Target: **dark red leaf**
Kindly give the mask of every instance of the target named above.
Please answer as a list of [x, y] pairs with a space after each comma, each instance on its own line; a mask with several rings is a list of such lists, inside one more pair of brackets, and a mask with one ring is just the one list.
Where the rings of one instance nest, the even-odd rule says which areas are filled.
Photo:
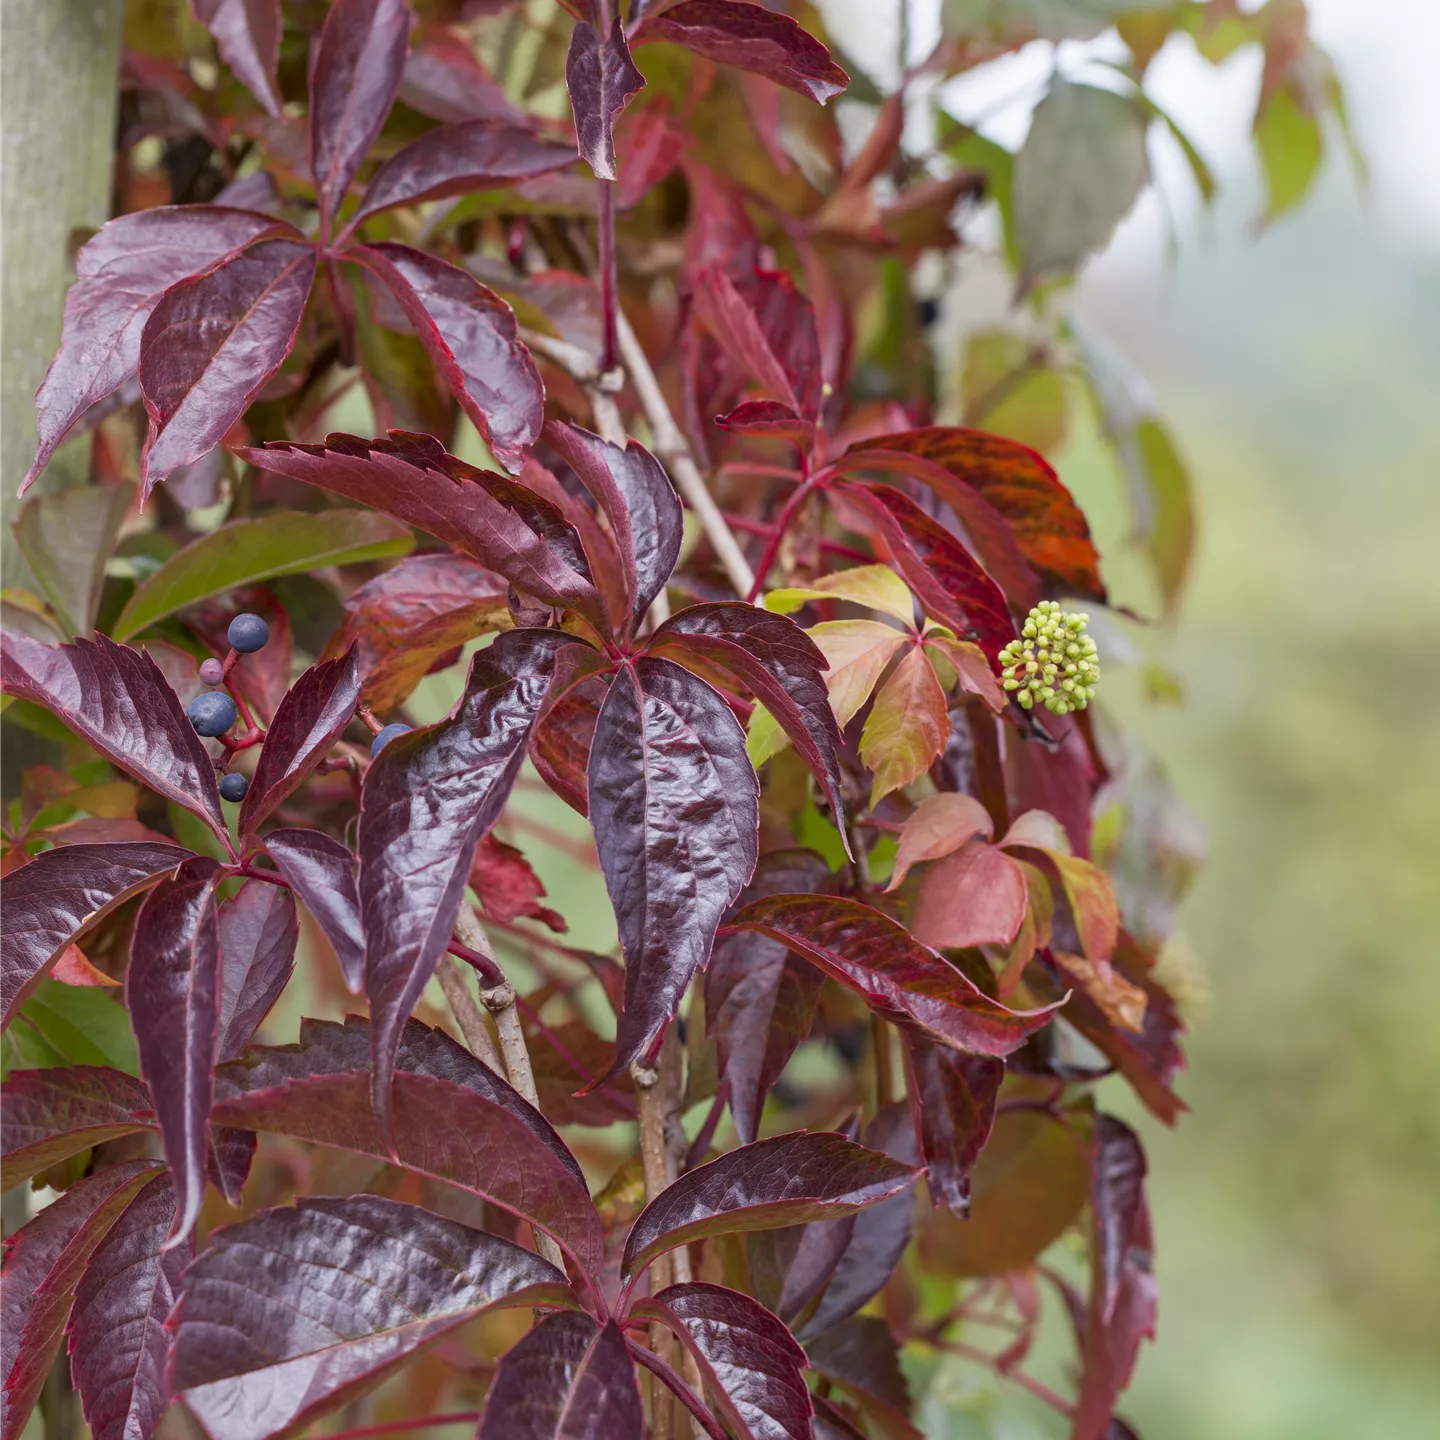
[[479, 62], [467, 40], [447, 30], [438, 29], [418, 40], [406, 60], [398, 99], [420, 113], [445, 123], [492, 119], [521, 123], [527, 118], [506, 96], [503, 88]]
[[634, 1368], [621, 1329], [613, 1319], [600, 1326], [588, 1314], [559, 1313], [543, 1320], [504, 1356], [494, 1377], [476, 1440], [610, 1440], [641, 1440], [646, 1426]]
[[860, 995], [878, 1015], [957, 1050], [1002, 1056], [1013, 1051], [1031, 1034], [1049, 1022], [1058, 1004], [1027, 1012], [1013, 1012], [982, 993], [965, 974], [914, 939], [897, 921], [854, 900], [832, 897], [785, 895], [758, 901], [737, 912], [731, 922], [736, 930], [755, 930], [781, 942]]
[[[873, 449], [912, 454], [934, 462], [976, 493], [1009, 521], [1021, 550], [1044, 579], [1060, 591], [1104, 602], [1106, 592], [1098, 572], [1098, 558], [1084, 515], [1053, 469], [1039, 454], [1016, 442], [975, 429], [934, 426], [866, 439], [850, 450]], [[955, 504], [953, 491], [943, 495], [966, 522], [965, 501]]]
[[662, 106], [651, 106], [626, 117], [619, 127], [619, 147], [624, 156], [616, 192], [616, 202], [619, 209], [628, 210], [640, 202], [649, 191], [666, 179], [678, 165], [686, 145], [686, 134]]
[[575, 25], [566, 59], [566, 82], [572, 109], [579, 152], [599, 179], [613, 180], [617, 177], [613, 131], [615, 120], [630, 98], [646, 84], [632, 60], [622, 24], [613, 24], [607, 38], [585, 20]]
[[245, 883], [237, 894], [218, 908], [218, 921], [221, 962], [221, 986], [218, 1059], [223, 1062], [239, 1057], [283, 990], [294, 969], [298, 927], [294, 900], [290, 892], [276, 885], [252, 880]]
[[679, 1336], [699, 1367], [710, 1401], [742, 1440], [808, 1440], [812, 1433], [812, 1403], [802, 1372], [807, 1366], [807, 1356], [784, 1323], [753, 1298], [734, 1290], [708, 1283], [672, 1285], [634, 1307], [634, 1315], [658, 1319]]
[[969, 1171], [988, 1138], [994, 1119], [999, 1089], [1005, 1073], [1004, 1061], [993, 1056], [961, 1054], [912, 1033], [906, 1037], [908, 1090], [923, 1153], [932, 1203], [946, 1205], [955, 1215], [964, 1217], [969, 1207]]
[[619, 551], [634, 619], [641, 618], [667, 583], [678, 559], [683, 535], [683, 513], [680, 501], [659, 462], [639, 443], [631, 439], [623, 450], [576, 426], [551, 422], [544, 431], [547, 442], [568, 463], [603, 511]]
[[279, 870], [314, 917], [336, 953], [348, 989], [358, 995], [364, 982], [364, 942], [355, 872], [356, 860], [349, 848], [318, 831], [295, 828], [272, 830], [265, 838], [265, 846]]
[[[705, 978], [705, 1010], [708, 1030], [716, 1037], [719, 1075], [728, 1081], [730, 1111], [742, 1143], [755, 1140], [763, 1101], [797, 1047], [808, 1035], [824, 978], [816, 968], [792, 955], [784, 944], [759, 933], [743, 932], [717, 940]], [[819, 889], [830, 877], [829, 867], [817, 853], [807, 850], [781, 850], [760, 857], [753, 880], [740, 898], [742, 905], [780, 893], [797, 893]]]
[[869, 1440], [867, 1433], [852, 1416], [853, 1412], [841, 1406], [836, 1400], [817, 1394], [812, 1397], [815, 1408], [815, 1440]]
[[708, 684], [668, 660], [644, 656], [615, 676], [601, 710], [589, 758], [587, 800], [601, 866], [617, 920], [625, 964], [625, 1003], [619, 1019], [612, 1075], [647, 1053], [674, 1012], [692, 977], [707, 964], [719, 920], [749, 881], [758, 856], [759, 784], [745, 750], [745, 736], [728, 705]]
[[601, 706], [608, 682], [598, 677], [591, 677], [548, 702], [532, 738], [530, 754], [537, 771], [548, 786], [580, 815], [588, 815], [587, 766]]
[[513, 630], [474, 657], [464, 696], [450, 720], [394, 738], [385, 746], [366, 772], [359, 825], [359, 893], [366, 948], [365, 989], [374, 1022], [374, 1098], [378, 1113], [387, 1115], [390, 1073], [401, 1030], [448, 944], [478, 845], [498, 818], [523, 763], [536, 716], [551, 682], [557, 650], [576, 641], [560, 631]]
[[[750, 1290], [762, 1303], [789, 1324], [793, 1324], [824, 1291], [853, 1234], [859, 1215], [854, 1214], [834, 1220], [811, 1222], [807, 1224], [749, 1234], [746, 1245]], [[881, 1205], [894, 1204], [895, 1196]]]
[[254, 1132], [225, 1126], [212, 1126], [207, 1169], [208, 1178], [224, 1196], [228, 1204], [238, 1208], [242, 1202], [244, 1188], [249, 1176], [258, 1147], [258, 1139]]
[[843, 481], [833, 488], [858, 505], [876, 525], [902, 574], [928, 615], [956, 631], [964, 639], [972, 634], [991, 662], [1016, 633], [1005, 595], [959, 540], [898, 488], [880, 483]]
[[811, 1366], [826, 1379], [843, 1387], [886, 1440], [922, 1440], [921, 1432], [908, 1421], [911, 1404], [908, 1383], [899, 1362], [899, 1348], [885, 1320], [877, 1315], [854, 1316], [809, 1341], [806, 1347]]
[[70, 729], [137, 780], [199, 815], [228, 844], [228, 832], [221, 810], [213, 763], [162, 672], [149, 655], [114, 643], [104, 636], [53, 647], [12, 631], [0, 631], [0, 684], [5, 692], [48, 708]]
[[568, 927], [563, 917], [539, 902], [547, 893], [545, 887], [520, 850], [499, 840], [492, 834], [486, 836], [478, 848], [471, 869], [469, 881], [487, 915], [504, 922], [522, 918], [539, 920], [557, 933], [563, 933]]
[[282, 25], [279, 0], [191, 0], [195, 15], [211, 32], [221, 57], [271, 116], [278, 118], [284, 112], [276, 83]]
[[165, 1379], [172, 1337], [165, 1324], [177, 1298], [190, 1247], [166, 1248], [166, 1238], [176, 1214], [176, 1196], [169, 1176], [163, 1174], [151, 1179], [125, 1210], [96, 1249], [76, 1292], [68, 1329], [71, 1376], [94, 1440], [149, 1440], [167, 1406], [170, 1392]]
[[386, 242], [352, 247], [346, 254], [376, 273], [399, 303], [451, 392], [508, 471], [518, 472], [524, 460], [523, 450], [537, 439], [543, 421], [544, 389], [530, 351], [519, 341], [514, 313], [508, 303], [466, 271], [425, 252], [401, 244]]
[[[395, 1116], [395, 1160], [404, 1167], [437, 1178], [490, 1201], [549, 1232], [590, 1272], [597, 1273], [603, 1257], [603, 1235], [580, 1167], [548, 1122], [504, 1081], [446, 1035], [411, 1020], [401, 1034], [392, 1096]], [[368, 1068], [372, 1041], [368, 1022], [353, 1017], [343, 1025], [306, 1019], [297, 1045], [250, 1048], [242, 1058], [217, 1070], [216, 1123], [274, 1133], [387, 1159], [393, 1155], [371, 1107]]]
[[208, 857], [194, 856], [147, 896], [136, 920], [126, 977], [126, 1002], [135, 1036], [142, 1074], [150, 1091], [179, 1205], [172, 1244], [189, 1237], [198, 1218], [205, 1185], [207, 1143], [219, 1039], [221, 992], [219, 933], [214, 899], [221, 868]]
[[687, 652], [717, 664], [740, 679], [784, 729], [825, 790], [836, 823], [843, 833], [843, 792], [837, 752], [842, 740], [822, 673], [829, 665], [814, 641], [788, 617], [752, 606], [727, 601], [691, 606], [679, 612], [655, 632], [650, 647], [684, 663]]
[[341, 206], [350, 183], [385, 122], [401, 79], [407, 57], [410, 11], [406, 0], [335, 0], [311, 52], [309, 71], [310, 104], [309, 157], [325, 233]]
[[574, 149], [541, 138], [529, 129], [490, 118], [428, 130], [384, 163], [371, 180], [350, 223], [352, 227], [388, 208], [493, 188], [559, 169], [577, 160]]
[[687, 1171], [640, 1212], [630, 1231], [622, 1263], [622, 1275], [632, 1276], [658, 1254], [709, 1235], [748, 1231], [834, 1218], [859, 1211], [911, 1185], [915, 1169], [856, 1143], [837, 1133], [801, 1131], [742, 1146], [709, 1163]]
[[410, 1204], [363, 1194], [341, 1199], [301, 1199], [297, 1206], [269, 1210], [217, 1232], [186, 1274], [184, 1296], [175, 1318], [173, 1383], [214, 1440], [247, 1440], [294, 1431], [379, 1383], [391, 1370], [488, 1308], [529, 1303], [539, 1295], [559, 1296], [567, 1277], [533, 1252]]
[[160, 299], [143, 327], [138, 372], [150, 424], [141, 462], [141, 499], [174, 471], [202, 457], [217, 445], [291, 353], [316, 270], [318, 254], [312, 244], [277, 238], [250, 246], [203, 273], [172, 285]]
[[360, 695], [358, 660], [353, 647], [340, 658], [311, 666], [293, 683], [269, 725], [259, 759], [241, 808], [238, 827], [242, 836], [250, 836], [270, 813], [307, 778], [326, 755], [354, 714]]
[[744, 402], [715, 420], [717, 426], [733, 433], [791, 440], [803, 448], [808, 449], [813, 439], [814, 427], [812, 423], [799, 417], [791, 407], [778, 401], [762, 400]]
[[15, 1070], [0, 1089], [0, 1115], [3, 1119], [3, 1157], [6, 1184], [18, 1185], [79, 1152], [136, 1130], [155, 1128], [149, 1094], [140, 1080], [105, 1066], [58, 1066], [54, 1068]]
[[606, 622], [599, 596], [588, 574], [579, 537], [556, 507], [523, 486], [493, 472], [481, 471], [449, 455], [431, 437], [393, 431], [389, 439], [368, 440], [334, 433], [323, 446], [273, 442], [263, 448], [242, 448], [236, 452], [261, 468], [298, 479], [385, 512], [440, 538], [513, 582], [521, 590], [557, 607], [573, 607], [602, 626]]
[[[3, 1440], [14, 1440], [21, 1434], [58, 1352], [76, 1289], [94, 1250], [142, 1186], [161, 1172], [152, 1161], [136, 1160], [115, 1165], [78, 1181], [6, 1240], [0, 1307], [0, 1369], [3, 1373], [4, 1403]], [[7, 1183], [19, 1183], [7, 1174]]]
[[68, 431], [88, 411], [134, 376], [139, 360], [143, 327], [162, 294], [178, 281], [205, 270], [264, 235], [298, 235], [294, 228], [263, 214], [220, 206], [184, 205], [143, 210], [111, 220], [78, 252], [76, 283], [68, 290], [60, 347], [36, 396], [39, 445], [21, 488], [29, 488]]
[[760, 385], [802, 419], [812, 421], [819, 415], [823, 384], [822, 363], [813, 307], [808, 298], [798, 291], [788, 274], [757, 269], [735, 276], [719, 264], [713, 264], [693, 278], [693, 302], [698, 316], [736, 363], [749, 371]]
[[763, 75], [822, 104], [842, 92], [850, 82], [847, 73], [831, 59], [828, 49], [790, 18], [763, 5], [737, 0], [684, 0], [644, 22], [637, 40], [666, 40], [681, 44], [712, 61]]
[[127, 899], [177, 869], [190, 852], [169, 843], [68, 844], [40, 854], [5, 878], [4, 903], [0, 908], [0, 993], [3, 997], [3, 1023], [6, 1027], [53, 963], [82, 932]]

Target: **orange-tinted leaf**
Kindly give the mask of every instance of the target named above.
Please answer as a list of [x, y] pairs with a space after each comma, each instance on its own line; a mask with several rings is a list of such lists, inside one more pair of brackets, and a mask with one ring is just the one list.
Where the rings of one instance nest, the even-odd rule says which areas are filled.
[[843, 728], [865, 703], [895, 651], [906, 639], [902, 632], [879, 622], [858, 620], [825, 622], [813, 627], [807, 632], [830, 663], [825, 678], [836, 720]]
[[905, 825], [900, 834], [892, 879], [886, 889], [892, 891], [898, 887], [912, 865], [949, 854], [976, 837], [992, 838], [994, 822], [981, 803], [968, 794], [944, 792], [922, 801]]
[[877, 696], [861, 740], [860, 757], [874, 775], [870, 800], [872, 808], [883, 796], [906, 785], [922, 774], [942, 751], [950, 726], [945, 696], [927, 656], [918, 646], [906, 653]]
[[1006, 708], [1006, 697], [984, 652], [977, 645], [932, 632], [925, 637], [925, 648], [933, 654], [937, 652], [955, 670], [958, 684], [964, 692], [979, 696], [993, 713], [999, 714]]
[[925, 876], [916, 900], [910, 928], [919, 940], [937, 948], [961, 948], [988, 943], [1006, 944], [1015, 939], [1026, 914], [1026, 889], [1024, 876], [1017, 863], [1001, 850], [977, 839], [936, 863]]

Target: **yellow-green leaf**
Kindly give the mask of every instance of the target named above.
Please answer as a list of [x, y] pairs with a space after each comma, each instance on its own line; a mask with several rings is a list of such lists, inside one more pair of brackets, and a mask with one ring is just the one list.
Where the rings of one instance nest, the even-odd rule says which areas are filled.
[[806, 632], [820, 649], [830, 664], [825, 676], [830, 702], [838, 723], [843, 728], [865, 703], [897, 648], [908, 638], [892, 627], [875, 621], [856, 620], [820, 623]]
[[909, 650], [880, 691], [865, 726], [860, 745], [860, 759], [873, 773], [870, 803], [873, 807], [883, 796], [906, 785], [925, 772], [944, 747], [950, 727], [945, 697], [928, 657], [918, 646]]
[[855, 567], [822, 577], [809, 586], [780, 589], [770, 592], [765, 598], [765, 608], [777, 613], [790, 614], [813, 600], [844, 599], [893, 616], [906, 625], [914, 624], [914, 601], [904, 581], [886, 565], [869, 565]]

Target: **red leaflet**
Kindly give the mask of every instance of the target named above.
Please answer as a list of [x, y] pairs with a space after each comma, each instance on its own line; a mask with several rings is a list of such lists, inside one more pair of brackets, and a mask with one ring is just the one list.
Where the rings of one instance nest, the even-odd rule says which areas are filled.
[[791, 440], [807, 449], [813, 440], [814, 426], [810, 421], [801, 419], [789, 405], [774, 400], [746, 401], [715, 420], [717, 426], [733, 433]]
[[[884, 450], [923, 457], [949, 472], [963, 486], [973, 490], [1009, 521], [1020, 549], [1043, 578], [1063, 592], [1104, 602], [1105, 590], [1098, 572], [1098, 559], [1085, 517], [1050, 465], [1040, 455], [1019, 443], [975, 429], [936, 426], [876, 437], [860, 442], [849, 451]], [[971, 523], [959, 489], [947, 491], [937, 487], [967, 525]], [[982, 536], [974, 534], [976, 542], [983, 545]]]
[[537, 725], [530, 745], [530, 758], [547, 785], [580, 815], [588, 815], [587, 766], [600, 711], [609, 682], [599, 677], [590, 677], [547, 704]]
[[22, 1069], [10, 1073], [0, 1094], [0, 1114], [3, 1118], [3, 1155], [6, 1179], [17, 1185], [71, 1156], [106, 1141], [137, 1130], [154, 1128], [150, 1096], [141, 1080], [105, 1066], [66, 1066], [43, 1069]]
[[221, 57], [271, 116], [279, 117], [283, 110], [276, 83], [282, 25], [279, 0], [192, 0], [192, 7], [197, 18], [210, 29]]
[[551, 682], [557, 651], [576, 641], [561, 631], [516, 630], [501, 636], [473, 660], [466, 692], [452, 718], [436, 726], [396, 737], [383, 748], [365, 775], [359, 829], [359, 892], [365, 940], [365, 990], [375, 1022], [373, 1091], [377, 1113], [387, 1116], [389, 1080], [400, 1031], [449, 941], [478, 844], [497, 819], [524, 760], [535, 718]]
[[685, 0], [644, 21], [636, 40], [666, 40], [686, 46], [709, 60], [760, 74], [822, 104], [843, 91], [850, 82], [847, 73], [831, 59], [828, 49], [788, 16], [747, 0]]
[[124, 1211], [97, 1248], [76, 1291], [69, 1327], [71, 1375], [94, 1440], [123, 1440], [152, 1436], [170, 1397], [165, 1375], [172, 1341], [166, 1323], [180, 1290], [181, 1273], [190, 1258], [190, 1247], [171, 1248], [165, 1241], [176, 1215], [176, 1196], [168, 1174], [151, 1179]]
[[310, 56], [310, 166], [320, 207], [323, 231], [327, 234], [354, 175], [384, 124], [402, 76], [407, 53], [410, 12], [406, 0], [335, 0]]
[[579, 537], [556, 507], [522, 485], [453, 458], [433, 438], [396, 431], [387, 439], [365, 440], [335, 433], [321, 446], [273, 442], [263, 448], [244, 447], [236, 452], [257, 466], [310, 483], [389, 514], [439, 537], [497, 572], [525, 592], [558, 607], [573, 607], [602, 626], [605, 619], [600, 599], [587, 573]]
[[634, 1369], [622, 1331], [613, 1318], [601, 1326], [587, 1314], [562, 1312], [544, 1319], [502, 1358], [487, 1397], [486, 1409], [477, 1432], [477, 1440], [579, 1440], [587, 1435], [612, 1440], [640, 1440], [645, 1430], [645, 1418]]
[[656, 630], [649, 647], [683, 663], [689, 654], [730, 670], [757, 697], [787, 733], [825, 790], [837, 825], [843, 830], [843, 799], [837, 750], [842, 740], [822, 674], [829, 664], [815, 642], [788, 618], [749, 605], [721, 602], [688, 607]]
[[73, 940], [119, 904], [176, 869], [190, 852], [169, 843], [70, 844], [46, 851], [6, 877], [0, 917], [0, 995], [3, 999], [3, 1023], [6, 1027], [41, 979]]
[[347, 229], [388, 208], [493, 188], [563, 168], [577, 159], [574, 149], [542, 139], [530, 129], [488, 118], [432, 129], [401, 149], [375, 172]]
[[526, 115], [515, 107], [490, 73], [479, 63], [470, 45], [456, 34], [438, 27], [418, 40], [406, 60], [398, 96], [400, 102], [429, 117], [447, 123], [493, 119], [522, 123]]
[[680, 501], [660, 464], [643, 446], [631, 439], [623, 450], [576, 426], [552, 422], [546, 426], [545, 439], [575, 473], [594, 498], [607, 520], [619, 554], [632, 614], [615, 625], [616, 632], [623, 631], [627, 619], [639, 620], [664, 588], [678, 560], [683, 534], [683, 513]]
[[148, 896], [137, 917], [126, 975], [126, 1001], [135, 1035], [142, 1073], [151, 1094], [178, 1203], [170, 1246], [190, 1236], [199, 1214], [205, 1184], [207, 1143], [218, 1049], [221, 996], [219, 937], [215, 901], [220, 866], [206, 857], [194, 856]]
[[249, 880], [234, 897], [220, 905], [218, 913], [221, 977], [218, 1059], [222, 1062], [239, 1057], [293, 974], [298, 930], [295, 903], [290, 892], [274, 884]]
[[346, 253], [379, 275], [399, 303], [450, 390], [507, 470], [518, 472], [523, 463], [523, 448], [534, 442], [543, 422], [544, 390], [530, 352], [518, 339], [514, 313], [506, 302], [464, 270], [412, 247], [387, 242], [353, 247]]
[[964, 1054], [933, 1044], [919, 1035], [907, 1035], [907, 1088], [922, 1148], [932, 1203], [946, 1205], [954, 1215], [963, 1216], [969, 1209], [969, 1171], [989, 1137], [1005, 1063], [992, 1056]]
[[149, 656], [101, 637], [52, 647], [13, 631], [0, 631], [0, 688], [49, 709], [70, 729], [139, 781], [199, 815], [228, 844], [228, 831], [221, 811], [213, 763], [161, 671]]
[[799, 1437], [811, 1434], [812, 1405], [802, 1372], [808, 1365], [807, 1356], [783, 1322], [750, 1296], [717, 1284], [695, 1283], [670, 1286], [650, 1300], [636, 1304], [633, 1314], [659, 1320], [678, 1335], [698, 1366], [710, 1401], [742, 1440], [765, 1440], [771, 1436]]
[[490, 833], [480, 844], [468, 879], [487, 915], [501, 921], [512, 921], [519, 918], [537, 919], [558, 933], [568, 929], [565, 918], [538, 902], [547, 894], [544, 885], [519, 849], [503, 842]]
[[935, 863], [927, 873], [915, 898], [910, 930], [920, 942], [935, 948], [963, 948], [984, 944], [1008, 944], [1018, 933], [1026, 911], [1026, 888], [1023, 870], [1003, 851], [977, 838]]
[[76, 1288], [97, 1246], [140, 1189], [161, 1172], [150, 1160], [131, 1160], [90, 1175], [69, 1188], [6, 1241], [3, 1277], [3, 1323], [0, 1327], [0, 1370], [3, 1374], [4, 1404], [3, 1440], [17, 1440], [57, 1355], [72, 1306]]
[[25, 490], [45, 467], [59, 442], [92, 405], [98, 404], [133, 376], [139, 361], [143, 328], [156, 303], [171, 285], [210, 266], [263, 235], [299, 235], [290, 226], [267, 215], [219, 206], [174, 206], [141, 211], [111, 220], [80, 250], [76, 262], [78, 279], [67, 292], [61, 344], [36, 397], [39, 442], [35, 458], [20, 487]]
[[588, 763], [589, 812], [607, 888], [615, 911], [625, 963], [625, 1003], [619, 1021], [612, 1075], [649, 1053], [694, 975], [707, 963], [719, 920], [750, 879], [758, 854], [759, 784], [745, 751], [745, 735], [728, 706], [709, 685], [668, 660], [644, 656], [617, 674], [601, 708]]
[[[708, 1030], [716, 1037], [719, 1073], [729, 1084], [729, 1105], [738, 1135], [745, 1144], [755, 1141], [763, 1100], [810, 1029], [824, 979], [816, 968], [793, 955], [783, 943], [756, 932], [741, 932], [717, 940], [705, 977], [705, 1010]], [[751, 883], [740, 898], [742, 905], [777, 894], [820, 889], [830, 878], [829, 868], [816, 852], [796, 849], [771, 852], [761, 857]]]
[[878, 1315], [854, 1316], [808, 1342], [807, 1350], [811, 1367], [824, 1379], [843, 1388], [878, 1431], [897, 1440], [922, 1440], [921, 1433], [909, 1421], [911, 1405], [908, 1383], [899, 1361], [899, 1348], [887, 1322]]
[[272, 830], [265, 838], [265, 846], [280, 872], [317, 921], [335, 951], [348, 989], [356, 995], [362, 990], [364, 976], [364, 943], [355, 873], [355, 857], [347, 847], [320, 832], [296, 828]]
[[307, 669], [294, 683], [279, 706], [269, 726], [255, 771], [241, 807], [238, 825], [241, 836], [250, 837], [266, 817], [313, 772], [353, 716], [360, 693], [357, 657], [353, 645], [341, 658], [320, 663]]
[[292, 350], [316, 269], [318, 252], [306, 242], [277, 239], [261, 241], [204, 273], [173, 285], [158, 302], [143, 329], [139, 360], [140, 383], [151, 424], [140, 466], [142, 499], [173, 471], [200, 458], [218, 444]]
[[639, 112], [632, 112], [619, 126], [620, 147], [625, 161], [620, 171], [616, 197], [617, 206], [622, 210], [632, 208], [655, 186], [665, 180], [675, 169], [685, 148], [685, 132], [672, 120], [664, 105], [652, 105]]
[[993, 836], [993, 821], [983, 805], [969, 794], [941, 792], [921, 802], [904, 826], [899, 837], [891, 881], [886, 888], [890, 892], [898, 888], [912, 865], [950, 854], [974, 838], [981, 837], [988, 839]]
[[604, 38], [593, 25], [583, 20], [575, 25], [566, 59], [566, 82], [573, 114], [579, 152], [599, 179], [614, 180], [617, 175], [613, 133], [614, 121], [631, 97], [645, 85], [645, 80], [632, 62], [623, 24], [615, 23]]
[[487, 1309], [546, 1301], [560, 1304], [569, 1293], [564, 1274], [532, 1252], [415, 1206], [359, 1194], [346, 1199], [301, 1199], [296, 1207], [269, 1210], [218, 1232], [186, 1274], [185, 1294], [175, 1317], [173, 1384], [215, 1440], [243, 1440], [297, 1429], [375, 1386], [396, 1366]]
[[906, 580], [927, 613], [963, 636], [972, 634], [991, 662], [1016, 633], [1004, 593], [958, 540], [899, 489], [887, 484], [843, 481], [834, 487], [835, 491], [858, 505], [875, 524]]
[[649, 1204], [632, 1225], [622, 1261], [622, 1275], [633, 1276], [658, 1254], [708, 1235], [750, 1231], [838, 1217], [859, 1211], [911, 1185], [915, 1169], [834, 1132], [797, 1132], [741, 1147], [684, 1174]]
[[898, 922], [856, 901], [835, 897], [784, 895], [758, 901], [737, 912], [732, 922], [735, 929], [756, 930], [781, 942], [860, 994], [876, 1013], [906, 1028], [916, 1028], [941, 1044], [978, 1054], [1005, 1055], [1017, 1048], [1027, 1036], [1047, 1024], [1059, 1004], [1028, 1012], [1014, 1012], [985, 996], [968, 977], [919, 942]]

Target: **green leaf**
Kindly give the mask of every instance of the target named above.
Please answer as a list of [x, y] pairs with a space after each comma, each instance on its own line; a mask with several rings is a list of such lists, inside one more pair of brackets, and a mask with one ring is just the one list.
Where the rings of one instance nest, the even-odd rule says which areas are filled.
[[1019, 268], [1019, 257], [1014, 235], [1013, 192], [1014, 154], [978, 132], [953, 121], [955, 129], [940, 142], [940, 147], [959, 167], [980, 170], [986, 175], [986, 195], [995, 201], [1001, 219], [1006, 257], [1015, 268]]
[[133, 1075], [139, 1075], [136, 1048], [127, 1013], [108, 987], [70, 986], [49, 978], [42, 981], [21, 1011], [21, 1016], [33, 1029], [45, 1048], [35, 1047], [35, 1055], [26, 1059], [28, 1065], [50, 1066], [56, 1062], [40, 1058], [51, 1050], [65, 1063], [79, 1065], [107, 1065]]
[[1323, 154], [1323, 140], [1318, 120], [1303, 109], [1289, 89], [1285, 88], [1277, 92], [1256, 119], [1254, 137], [1266, 188], [1267, 202], [1264, 219], [1268, 223], [1298, 204], [1309, 191], [1319, 171]]
[[306, 572], [321, 567], [401, 556], [413, 549], [414, 537], [408, 526], [375, 511], [338, 509], [316, 513], [276, 512], [259, 519], [235, 521], [216, 529], [177, 552], [139, 585], [115, 624], [113, 639], [123, 641], [181, 609], [226, 590], [279, 576]]
[[1132, 100], [1108, 90], [1057, 80], [1035, 112], [1030, 132], [1014, 163], [1014, 223], [1021, 264], [1021, 290], [1028, 290], [1039, 280], [1071, 274], [1085, 258], [1102, 248], [1139, 196], [1148, 176], [1145, 142], [1146, 116]]
[[967, 341], [962, 369], [961, 390], [965, 423], [1017, 441], [1043, 453], [1054, 453], [1064, 441], [1068, 427], [1067, 391], [1063, 377], [1045, 364], [1044, 353], [1020, 336], [999, 329], [973, 333]]
[[81, 485], [29, 497], [22, 507], [14, 526], [15, 538], [39, 584], [69, 636], [86, 635], [91, 631], [104, 579], [105, 565], [133, 495], [133, 485], [106, 486]]
[[1145, 0], [943, 0], [942, 15], [945, 34], [962, 36], [993, 35], [1010, 42], [1036, 38], [1054, 40], [1094, 38], [1121, 16], [1134, 11], [1176, 8], [1173, 2], [1168, 6]]
[[1184, 584], [1193, 555], [1195, 527], [1190, 478], [1165, 426], [1149, 417], [1136, 426], [1132, 453], [1148, 486], [1153, 506], [1151, 526], [1144, 547], [1155, 573], [1167, 611], [1173, 609]]

